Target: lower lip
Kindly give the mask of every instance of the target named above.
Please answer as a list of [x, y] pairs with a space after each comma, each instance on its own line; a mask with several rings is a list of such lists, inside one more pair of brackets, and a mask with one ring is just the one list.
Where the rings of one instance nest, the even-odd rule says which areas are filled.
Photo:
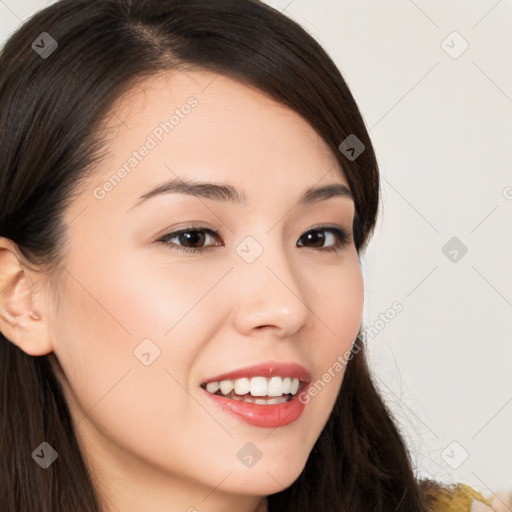
[[223, 410], [238, 417], [247, 423], [254, 426], [269, 428], [275, 428], [287, 425], [297, 420], [303, 412], [305, 405], [299, 401], [299, 392], [288, 401], [281, 404], [259, 404], [227, 398], [212, 394], [203, 389], [204, 392]]

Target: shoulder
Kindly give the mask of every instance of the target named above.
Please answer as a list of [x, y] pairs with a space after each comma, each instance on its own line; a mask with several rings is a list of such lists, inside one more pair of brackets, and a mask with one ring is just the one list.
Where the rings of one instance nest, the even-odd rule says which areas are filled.
[[429, 512], [512, 512], [512, 491], [501, 490], [494, 493], [481, 493], [473, 488], [463, 483], [448, 485], [430, 482], [429, 485], [423, 487], [423, 492], [428, 495], [427, 503]]

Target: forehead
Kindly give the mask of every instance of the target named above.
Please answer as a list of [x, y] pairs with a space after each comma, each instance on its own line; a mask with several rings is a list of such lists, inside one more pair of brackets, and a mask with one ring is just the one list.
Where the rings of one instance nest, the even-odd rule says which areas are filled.
[[[324, 180], [348, 184], [339, 164], [323, 140], [300, 115], [256, 89], [223, 75], [207, 71], [180, 71], [172, 70], [141, 80], [117, 101], [106, 117], [103, 125], [107, 138], [108, 155], [94, 176], [94, 187], [116, 180], [106, 199], [114, 198], [128, 207], [148, 188], [172, 177], [194, 178], [231, 184], [251, 196], [271, 184], [274, 189], [298, 197], [302, 190]], [[116, 173], [121, 175], [121, 182], [115, 177]]]

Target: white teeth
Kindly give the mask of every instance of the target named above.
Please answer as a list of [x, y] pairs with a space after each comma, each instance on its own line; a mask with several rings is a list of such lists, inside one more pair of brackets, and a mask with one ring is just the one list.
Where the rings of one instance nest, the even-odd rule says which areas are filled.
[[266, 377], [253, 377], [250, 381], [250, 392], [252, 396], [267, 396], [267, 392], [268, 386]]
[[211, 382], [206, 385], [206, 387], [207, 391], [211, 393], [216, 393], [219, 389], [220, 387], [219, 382]]
[[233, 394], [228, 397], [236, 400], [241, 401], [259, 404], [260, 405], [277, 404], [284, 403], [288, 401], [287, 397], [283, 396], [271, 398], [272, 399], [255, 398], [248, 394], [243, 396], [239, 396], [235, 394]]
[[[283, 403], [287, 401], [286, 397], [282, 396], [281, 397], [277, 397], [269, 399], [265, 399], [259, 398], [253, 399], [254, 403], [261, 405], [276, 404]], [[245, 399], [245, 397], [244, 396], [244, 401], [249, 401]]]
[[234, 382], [231, 380], [224, 380], [220, 382], [220, 388], [221, 392], [225, 395], [229, 394], [234, 388]]
[[250, 392], [250, 382], [248, 378], [241, 378], [243, 379], [238, 379], [234, 381], [235, 383], [235, 393], [239, 395], [244, 395]]
[[271, 378], [268, 383], [268, 396], [280, 396], [283, 394], [283, 390], [282, 381], [281, 377], [276, 376]]
[[282, 396], [283, 397], [278, 397], [266, 400], [266, 403], [269, 404], [276, 404], [283, 403], [287, 401], [286, 397]]
[[[275, 376], [268, 378], [258, 376], [250, 378], [243, 378], [232, 380], [223, 380], [219, 382], [209, 382], [206, 386], [207, 391], [214, 394], [219, 390], [224, 396], [236, 393], [236, 395], [243, 396], [245, 401], [253, 401], [252, 397], [263, 397], [267, 396], [280, 398], [284, 395], [290, 394], [296, 395], [300, 385], [299, 379], [295, 378]], [[267, 403], [281, 403], [270, 400], [260, 399]]]

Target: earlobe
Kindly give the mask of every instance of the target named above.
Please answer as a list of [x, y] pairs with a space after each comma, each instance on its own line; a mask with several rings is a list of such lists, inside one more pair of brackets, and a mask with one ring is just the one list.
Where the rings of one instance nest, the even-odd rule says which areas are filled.
[[35, 289], [30, 277], [30, 272], [22, 263], [15, 243], [4, 237], [0, 237], [0, 332], [10, 341], [29, 355], [38, 356], [50, 353], [53, 349], [48, 332], [48, 323], [44, 312], [35, 309], [34, 304], [36, 296]]

